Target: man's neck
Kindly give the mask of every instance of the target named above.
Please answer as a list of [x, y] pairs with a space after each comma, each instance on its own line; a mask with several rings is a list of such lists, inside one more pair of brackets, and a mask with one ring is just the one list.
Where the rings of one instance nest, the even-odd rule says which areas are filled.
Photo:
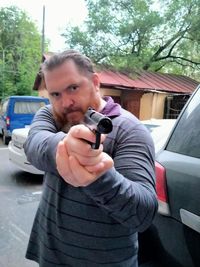
[[103, 111], [104, 106], [105, 108], [106, 102], [103, 98], [101, 98], [99, 107], [97, 111], [100, 112], [102, 109]]

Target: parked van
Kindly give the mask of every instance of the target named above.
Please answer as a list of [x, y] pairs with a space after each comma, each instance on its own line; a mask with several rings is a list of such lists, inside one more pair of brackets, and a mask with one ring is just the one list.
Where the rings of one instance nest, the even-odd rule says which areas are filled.
[[19, 128], [29, 127], [32, 121], [35, 114], [39, 109], [47, 104], [49, 104], [49, 100], [47, 98], [32, 96], [10, 96], [2, 101], [0, 115], [0, 134], [2, 134], [4, 144], [8, 144], [11, 139], [11, 135], [13, 130]]

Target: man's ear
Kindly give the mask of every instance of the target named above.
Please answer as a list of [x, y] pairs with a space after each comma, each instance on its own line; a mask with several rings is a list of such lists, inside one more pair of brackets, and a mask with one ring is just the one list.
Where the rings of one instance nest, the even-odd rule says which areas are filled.
[[97, 73], [94, 73], [92, 77], [92, 80], [94, 85], [97, 90], [98, 92], [100, 88], [100, 81], [99, 77]]

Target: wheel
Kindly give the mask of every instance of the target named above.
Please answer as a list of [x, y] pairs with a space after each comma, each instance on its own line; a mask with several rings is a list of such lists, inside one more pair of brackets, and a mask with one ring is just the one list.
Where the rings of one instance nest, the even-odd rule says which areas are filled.
[[5, 136], [4, 132], [3, 134], [3, 143], [6, 145], [8, 145], [10, 140], [12, 139], [8, 136]]

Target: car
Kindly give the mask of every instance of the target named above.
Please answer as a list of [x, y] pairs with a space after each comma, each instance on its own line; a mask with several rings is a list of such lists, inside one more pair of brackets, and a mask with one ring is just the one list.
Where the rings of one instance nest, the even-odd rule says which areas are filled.
[[0, 133], [3, 137], [3, 143], [7, 145], [9, 142], [11, 138], [12, 132], [13, 130], [19, 128], [28, 127], [31, 123], [35, 113], [36, 113], [38, 109], [48, 104], [49, 104], [49, 99], [47, 98], [35, 96], [10, 96], [2, 100], [0, 115]]
[[163, 127], [167, 127], [171, 128], [174, 124], [176, 120], [177, 119], [158, 119], [152, 118], [148, 120], [141, 120], [141, 121], [151, 133], [155, 130], [163, 126]]
[[157, 154], [163, 146], [165, 143], [170, 133], [171, 132], [176, 121], [176, 119], [152, 119], [148, 120], [145, 120], [141, 121], [147, 128], [150, 132], [155, 146], [155, 153]]
[[44, 174], [43, 171], [39, 170], [33, 166], [30, 162], [29, 163], [25, 154], [23, 146], [27, 138], [29, 130], [29, 126], [25, 128], [17, 129], [13, 130], [12, 134], [12, 138], [8, 146], [9, 156], [9, 160], [16, 165], [22, 170], [33, 174], [42, 175]]
[[144, 233], [139, 234], [139, 243], [140, 251], [139, 256], [140, 262], [140, 266], [149, 266], [144, 263], [153, 262], [159, 266], [166, 267], [195, 267], [200, 266], [200, 196], [199, 192], [200, 190], [200, 84], [185, 105], [181, 113], [177, 119], [164, 145], [156, 155], [156, 161], [155, 165], [156, 171], [156, 186], [159, 205], [158, 211], [152, 224]]

